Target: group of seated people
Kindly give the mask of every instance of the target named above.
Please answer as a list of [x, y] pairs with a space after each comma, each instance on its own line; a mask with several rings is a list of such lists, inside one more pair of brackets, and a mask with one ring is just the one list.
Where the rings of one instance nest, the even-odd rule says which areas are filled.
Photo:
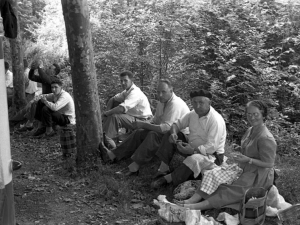
[[[132, 72], [122, 72], [120, 78], [124, 91], [116, 95], [109, 100], [108, 109], [104, 113], [103, 127], [108, 143], [101, 142], [99, 146], [99, 153], [103, 163], [115, 163], [125, 158], [131, 157], [132, 163], [125, 168], [115, 173], [127, 176], [137, 176], [141, 167], [151, 161], [153, 157], [157, 156], [161, 162], [151, 184], [152, 189], [156, 189], [171, 183], [176, 186], [190, 179], [199, 179], [204, 172], [218, 167], [223, 164], [224, 159], [226, 136], [226, 126], [223, 117], [211, 106], [212, 94], [205, 90], [190, 91], [190, 98], [193, 109], [191, 112], [185, 102], [173, 92], [173, 86], [168, 79], [160, 80], [157, 87], [157, 97], [159, 101], [157, 104], [154, 117], [152, 115], [149, 102], [144, 94], [132, 81]], [[231, 184], [221, 184], [214, 193], [209, 195], [199, 190], [189, 199], [176, 202], [180, 207], [203, 210], [215, 208], [228, 207], [238, 210], [239, 204], [247, 189], [254, 187], [270, 188], [274, 180], [274, 165], [277, 147], [276, 141], [266, 126], [265, 121], [267, 117], [267, 106], [261, 100], [254, 100], [247, 103], [245, 114], [250, 126], [242, 138], [241, 145], [237, 149], [241, 154], [235, 155], [235, 160], [243, 171], [239, 178]], [[173, 156], [177, 152], [186, 158], [178, 167], [171, 172], [169, 166]], [[133, 131], [126, 139], [119, 144], [115, 143], [120, 126]]]
[[[28, 72], [28, 77], [29, 81], [34, 82], [41, 83], [42, 87], [42, 94], [38, 96], [33, 96], [26, 106], [13, 117], [9, 120], [12, 126], [26, 119], [27, 121], [24, 126], [17, 130], [17, 132], [32, 131], [30, 135], [37, 137], [50, 137], [56, 134], [53, 129], [54, 125], [63, 126], [70, 124], [75, 124], [75, 108], [73, 99], [71, 95], [63, 89], [63, 81], [59, 78], [60, 68], [57, 64], [48, 65], [45, 69], [41, 61], [36, 61], [31, 64], [31, 67]], [[37, 128], [34, 131], [34, 120], [39, 121]], [[34, 74], [37, 69], [38, 75]]]
[[[224, 119], [211, 105], [212, 95], [209, 91], [204, 90], [190, 91], [190, 98], [193, 110], [191, 111], [185, 102], [173, 92], [172, 83], [167, 79], [163, 79], [158, 82], [157, 93], [158, 102], [156, 106], [155, 115], [153, 116], [148, 98], [133, 82], [133, 74], [128, 71], [120, 73], [120, 79], [123, 91], [117, 94], [108, 101], [107, 108], [103, 113], [103, 129], [107, 143], [102, 141], [99, 145], [99, 153], [103, 163], [114, 162], [131, 157], [132, 163], [116, 173], [126, 176], [138, 175], [140, 168], [150, 162], [156, 155], [161, 162], [157, 172], [153, 177], [152, 188], [157, 189], [164, 185], [172, 184], [176, 186], [190, 179], [199, 179], [204, 172], [216, 168], [222, 164], [224, 159], [226, 136], [226, 127]], [[277, 146], [274, 138], [265, 125], [265, 121], [267, 117], [267, 107], [262, 101], [252, 100], [246, 106], [246, 114], [250, 127], [243, 136], [239, 150], [241, 154], [235, 157], [236, 161], [243, 170], [242, 175], [232, 184], [221, 184], [215, 192], [209, 195], [198, 190], [191, 198], [176, 204], [185, 207], [202, 210], [227, 206], [237, 209], [245, 191], [251, 187], [262, 187], [267, 189], [273, 184], [274, 176], [274, 165]], [[62, 81], [56, 76], [59, 72], [57, 65], [51, 65], [45, 72], [37, 64], [33, 64], [29, 72], [29, 79], [43, 84], [43, 94], [29, 103], [24, 113], [29, 115], [29, 122], [34, 118], [41, 122], [39, 126], [33, 135], [42, 135], [51, 136], [54, 132], [52, 128], [54, 123], [63, 126], [69, 124], [75, 124], [75, 112], [73, 99], [62, 87]], [[171, 161], [176, 151], [186, 158], [175, 170], [171, 171], [169, 167]], [[120, 126], [132, 132], [121, 144], [116, 143]], [[30, 130], [31, 122], [28, 123], [23, 130]], [[38, 68], [39, 76], [33, 74]]]

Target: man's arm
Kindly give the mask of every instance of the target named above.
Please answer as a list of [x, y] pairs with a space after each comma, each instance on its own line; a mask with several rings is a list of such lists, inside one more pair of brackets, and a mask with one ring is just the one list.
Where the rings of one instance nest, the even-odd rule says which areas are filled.
[[104, 113], [105, 116], [109, 116], [115, 114], [121, 114], [125, 112], [125, 111], [124, 107], [120, 106], [118, 106], [114, 108], [105, 112]]
[[53, 103], [46, 100], [49, 99], [50, 94], [48, 95], [44, 95], [45, 98], [43, 98], [47, 101], [43, 101], [47, 107], [54, 111], [57, 111], [62, 108], [70, 102], [70, 99], [67, 93], [65, 93], [60, 96], [60, 98], [56, 101], [58, 102]]
[[133, 123], [133, 127], [136, 129], [142, 129], [149, 130], [159, 133], [164, 133], [163, 130], [162, 130], [160, 125], [152, 124], [148, 122], [140, 121], [136, 121]]
[[29, 74], [29, 78], [32, 82], [33, 81], [40, 83], [43, 83], [41, 77], [36, 75], [34, 75], [34, 73], [35, 69], [30, 69]]
[[[220, 143], [222, 136], [226, 131], [226, 130], [225, 126], [221, 126], [223, 125], [217, 121], [214, 121], [210, 126], [209, 131], [208, 129], [207, 141], [206, 143], [195, 148], [195, 151], [199, 152], [204, 155], [211, 154], [213, 154], [216, 150], [217, 147]], [[224, 130], [225, 128], [225, 131]]]

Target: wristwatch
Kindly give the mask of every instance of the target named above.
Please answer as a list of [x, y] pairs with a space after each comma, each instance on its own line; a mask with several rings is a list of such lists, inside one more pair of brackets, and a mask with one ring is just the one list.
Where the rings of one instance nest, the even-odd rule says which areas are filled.
[[253, 164], [253, 159], [251, 157], [248, 163], [250, 164]]

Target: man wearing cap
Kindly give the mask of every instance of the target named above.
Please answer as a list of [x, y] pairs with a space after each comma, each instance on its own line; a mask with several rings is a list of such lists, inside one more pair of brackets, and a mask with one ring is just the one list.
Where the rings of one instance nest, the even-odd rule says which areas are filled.
[[[117, 137], [119, 128], [123, 127], [127, 129], [134, 129], [133, 124], [134, 121], [145, 121], [152, 117], [152, 113], [148, 99], [144, 93], [133, 83], [133, 74], [129, 71], [125, 71], [119, 74], [121, 83], [123, 89], [125, 90], [117, 94], [108, 101], [107, 108], [108, 110], [103, 113], [104, 117], [103, 124], [103, 132], [105, 132], [107, 140], [112, 148], [116, 148], [116, 143], [112, 140]], [[115, 102], [121, 103], [116, 106]]]
[[[194, 110], [184, 116], [171, 126], [170, 133], [165, 135], [159, 148], [156, 154], [162, 162], [155, 177], [158, 179], [151, 183], [152, 188], [157, 188], [168, 183], [172, 183], [175, 186], [189, 179], [197, 178], [203, 171], [215, 168], [218, 165], [222, 165], [226, 135], [226, 129], [225, 122], [221, 115], [211, 106], [211, 100], [212, 96], [210, 92], [203, 90], [190, 92], [191, 102]], [[169, 170], [169, 164], [173, 156], [176, 151], [186, 157], [182, 164], [171, 173]], [[187, 126], [190, 132], [188, 136], [186, 136], [179, 131]]]
[[[157, 94], [159, 101], [157, 105], [155, 115], [151, 123], [148, 121], [138, 121], [134, 122], [134, 125], [137, 129], [124, 141], [115, 149], [109, 150], [102, 145], [99, 146], [101, 157], [104, 161], [120, 160], [131, 156], [133, 162], [123, 170], [117, 172], [117, 174], [123, 174], [127, 176], [132, 175], [137, 175], [140, 167], [151, 160], [155, 155], [155, 154], [158, 149], [164, 134], [170, 130], [172, 124], [177, 120], [190, 111], [186, 103], [180, 98], [175, 95], [171, 82], [167, 79], [163, 79], [159, 81], [157, 89]], [[188, 134], [188, 129], [183, 129], [182, 133]]]

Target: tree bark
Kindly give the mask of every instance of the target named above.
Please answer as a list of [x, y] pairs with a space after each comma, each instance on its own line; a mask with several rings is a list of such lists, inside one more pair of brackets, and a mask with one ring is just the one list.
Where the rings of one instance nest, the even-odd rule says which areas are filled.
[[20, 29], [18, 12], [17, 7], [17, 0], [12, 0], [11, 3], [13, 9], [18, 21], [18, 34], [16, 38], [14, 39], [10, 39], [11, 52], [12, 56], [12, 66], [13, 78], [14, 94], [13, 103], [16, 109], [16, 111], [18, 111], [23, 108], [26, 104], [25, 91], [24, 72], [23, 57], [23, 50], [21, 40], [21, 36]]
[[89, 18], [89, 13], [87, 0], [61, 0], [66, 29], [72, 77], [74, 98], [76, 113], [76, 126], [77, 130], [76, 134], [77, 140], [77, 164], [79, 168], [87, 167], [86, 166], [97, 160], [97, 147], [102, 139], [102, 135], [101, 113], [99, 99], [94, 61], [94, 57]]

